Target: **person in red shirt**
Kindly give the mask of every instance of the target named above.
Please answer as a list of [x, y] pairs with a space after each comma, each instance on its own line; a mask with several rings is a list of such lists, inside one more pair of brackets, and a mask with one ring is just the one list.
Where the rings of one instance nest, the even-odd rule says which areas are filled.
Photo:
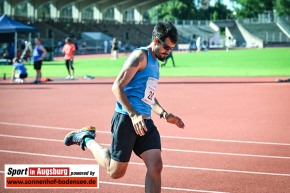
[[72, 42], [72, 41], [69, 37], [67, 38], [66, 38], [65, 42], [66, 42], [62, 50], [62, 51], [65, 55], [64, 57], [66, 66], [68, 71], [68, 75], [69, 74], [66, 78], [66, 79], [70, 79], [70, 80], [74, 79], [74, 74], [73, 59], [75, 52], [75, 46]]

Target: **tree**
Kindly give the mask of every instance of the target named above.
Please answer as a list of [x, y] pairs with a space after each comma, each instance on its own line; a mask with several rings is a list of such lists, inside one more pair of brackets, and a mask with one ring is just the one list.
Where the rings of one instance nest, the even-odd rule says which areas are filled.
[[278, 15], [281, 16], [283, 16], [290, 15], [290, 0], [232, 0], [230, 1], [236, 2], [241, 5], [241, 8], [237, 10], [238, 15], [243, 18], [247, 18], [257, 17], [259, 13], [260, 14], [264, 13], [266, 11], [271, 11], [276, 10]]
[[279, 16], [286, 16], [288, 15], [289, 17], [290, 13], [290, 0], [276, 0], [276, 3], [275, 1], [274, 7], [277, 12]]
[[192, 19], [196, 10], [194, 2], [191, 0], [171, 0], [167, 2], [159, 5], [151, 10], [150, 9], [149, 15], [151, 19], [151, 20], [155, 21], [158, 19], [172, 20], [173, 19], [182, 19], [180, 20]]
[[213, 8], [213, 14], [215, 15], [216, 12], [217, 14], [217, 18], [214, 18], [219, 20], [224, 19], [230, 19], [232, 17], [231, 12], [232, 11], [228, 10], [227, 6], [221, 3], [221, 0], [218, 0], [215, 4]]
[[262, 4], [261, 0], [236, 0], [241, 6], [241, 8], [237, 10], [237, 13], [239, 17], [246, 18], [250, 18], [257, 17], [259, 13], [263, 12], [264, 11], [263, 2]]
[[161, 4], [154, 8], [150, 10], [149, 15], [151, 21], [155, 21], [158, 19], [173, 20], [171, 19], [186, 20], [208, 20], [212, 19], [214, 13], [215, 13], [216, 19], [227, 19], [232, 17], [231, 15], [231, 11], [226, 8], [228, 7], [224, 5], [221, 0], [217, 1], [214, 7], [210, 7], [207, 9], [197, 9], [197, 7], [194, 0], [169, 0], [168, 2]]

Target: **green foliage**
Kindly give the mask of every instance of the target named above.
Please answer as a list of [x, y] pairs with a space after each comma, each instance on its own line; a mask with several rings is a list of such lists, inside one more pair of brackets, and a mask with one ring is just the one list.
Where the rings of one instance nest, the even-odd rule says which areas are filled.
[[214, 11], [212, 19], [214, 21], [218, 20], [218, 12], [216, 11]]
[[228, 19], [232, 17], [231, 12], [232, 11], [228, 10], [226, 5], [222, 4], [220, 0], [218, 1], [217, 1], [213, 8], [213, 14], [217, 13], [217, 18], [214, 18], [218, 20], [224, 19]]
[[242, 6], [237, 10], [238, 15], [242, 18], [250, 18], [257, 17], [259, 13], [260, 14], [264, 13], [266, 11], [271, 11], [271, 12], [275, 9], [280, 16], [285, 16], [290, 15], [290, 0], [233, 0], [231, 1], [236, 2]]
[[276, 0], [275, 5], [275, 9], [277, 12], [279, 16], [289, 16], [290, 14], [290, 0]]
[[152, 21], [161, 20], [184, 19], [191, 19], [194, 17], [195, 7], [193, 1], [189, 0], [171, 0], [166, 3], [161, 4], [150, 11], [149, 15]]
[[236, 0], [241, 6], [241, 8], [237, 10], [238, 16], [244, 18], [251, 18], [256, 17], [259, 15], [257, 14], [263, 13], [265, 9], [265, 5], [264, 0]]
[[170, 0], [165, 3], [161, 4], [158, 6], [154, 8], [149, 11], [149, 16], [150, 20], [155, 22], [158, 20], [170, 20], [174, 19], [183, 20], [208, 20], [212, 19], [214, 14], [215, 14], [215, 19], [227, 19], [232, 17], [231, 11], [227, 9], [227, 5], [223, 5], [221, 1], [217, 1], [214, 7], [210, 7], [207, 9], [198, 9], [193, 0]]

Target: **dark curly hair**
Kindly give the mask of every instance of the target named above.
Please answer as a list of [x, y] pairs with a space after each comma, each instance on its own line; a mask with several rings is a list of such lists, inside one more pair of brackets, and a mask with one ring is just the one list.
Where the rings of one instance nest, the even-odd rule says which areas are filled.
[[172, 43], [176, 43], [178, 40], [178, 33], [176, 27], [169, 21], [165, 21], [167, 22], [158, 22], [155, 26], [152, 33], [152, 40], [156, 37], [158, 37], [161, 41], [165, 41], [165, 40], [168, 36]]

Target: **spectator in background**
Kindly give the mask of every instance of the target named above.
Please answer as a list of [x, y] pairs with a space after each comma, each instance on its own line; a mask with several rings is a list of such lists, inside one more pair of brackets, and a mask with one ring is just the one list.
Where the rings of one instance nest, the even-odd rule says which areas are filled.
[[35, 45], [33, 53], [34, 68], [36, 71], [36, 80], [32, 83], [36, 84], [40, 84], [41, 82], [42, 73], [41, 72], [42, 62], [45, 57], [47, 53], [46, 49], [42, 46], [41, 41], [39, 38], [35, 38]]
[[208, 47], [208, 42], [205, 40], [204, 40], [202, 45], [202, 49], [205, 51], [207, 51], [209, 46]]
[[63, 43], [60, 39], [57, 43], [57, 54], [60, 54], [62, 49]]
[[13, 68], [11, 78], [11, 83], [13, 83], [13, 81], [20, 83], [24, 83], [25, 78], [27, 78], [28, 74], [27, 75], [27, 70], [23, 63], [22, 64], [19, 60], [19, 58], [14, 58], [13, 61], [14, 65], [13, 63]]
[[106, 39], [104, 42], [104, 53], [108, 53], [108, 41]]
[[86, 50], [87, 44], [85, 41], [82, 43], [82, 54], [85, 54]]
[[197, 37], [196, 42], [196, 48], [197, 48], [196, 52], [199, 52], [201, 49], [201, 37]]
[[0, 58], [4, 57], [5, 49], [4, 50], [4, 46], [1, 42], [0, 45]]
[[73, 60], [75, 52], [75, 46], [72, 42], [72, 40], [68, 37], [67, 39], [66, 37], [64, 48], [63, 46], [62, 53], [66, 54], [65, 55], [64, 57], [66, 66], [67, 67], [68, 75], [66, 78], [66, 79], [70, 79], [70, 80], [74, 79], [74, 73]]
[[78, 50], [78, 45], [77, 40], [76, 38], [74, 42], [76, 43], [74, 43], [75, 47], [75, 54], [78, 54], [79, 48]]
[[6, 59], [7, 59], [9, 64], [12, 64], [13, 62], [13, 58], [15, 57], [15, 53], [13, 52], [15, 52], [14, 48], [13, 43], [9, 43], [5, 50], [4, 57]]
[[231, 44], [231, 40], [232, 42], [230, 35], [229, 37], [225, 39], [225, 43], [226, 51], [229, 51]]
[[119, 44], [116, 37], [114, 39], [113, 37], [112, 46], [112, 56], [113, 58], [111, 59], [116, 60], [118, 59], [119, 45]]
[[175, 64], [173, 56], [172, 51], [166, 56], [165, 62], [161, 65], [161, 67], [165, 67], [166, 64], [169, 58], [171, 58], [173, 65], [174, 68], [175, 66]]
[[119, 40], [118, 43], [118, 50], [119, 52], [122, 51], [122, 41]]

